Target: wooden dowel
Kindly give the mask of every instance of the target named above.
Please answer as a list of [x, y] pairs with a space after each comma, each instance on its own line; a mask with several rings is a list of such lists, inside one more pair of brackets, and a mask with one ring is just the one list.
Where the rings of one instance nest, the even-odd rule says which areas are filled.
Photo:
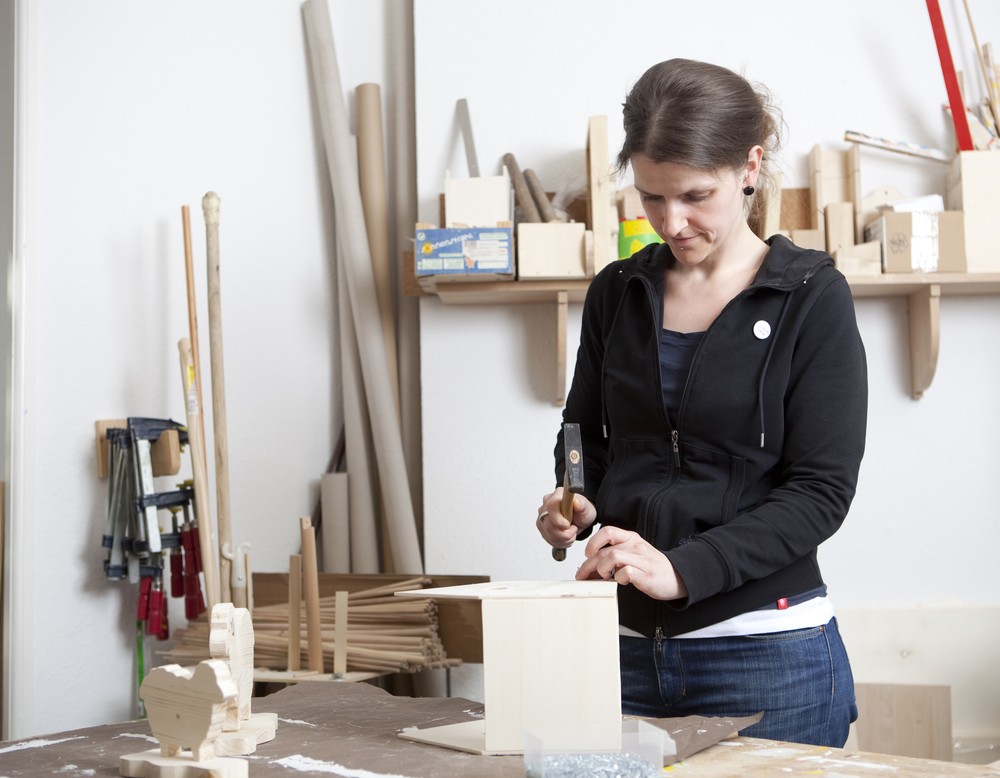
[[223, 359], [219, 238], [220, 198], [215, 192], [209, 192], [201, 199], [206, 231], [207, 276], [211, 383], [212, 395], [215, 465], [216, 503], [216, 523], [218, 535], [221, 602], [234, 602], [239, 608], [245, 607], [246, 595], [241, 583], [240, 604], [234, 601], [232, 589], [233, 555], [240, 552], [233, 546], [231, 521], [228, 440]]
[[287, 666], [289, 670], [301, 670], [300, 661], [300, 609], [302, 597], [302, 555], [291, 555], [289, 567], [289, 592], [288, 613], [289, 635], [287, 654], [288, 661]]
[[521, 221], [537, 223], [543, 221], [523, 175], [513, 154], [508, 153], [503, 156], [503, 162], [506, 167], [511, 178], [517, 204], [521, 207]]
[[336, 609], [333, 636], [334, 640], [333, 669], [333, 674], [343, 676], [347, 671], [348, 620], [348, 592], [339, 590], [336, 594]]
[[183, 337], [178, 344], [183, 389], [185, 398], [189, 445], [191, 454], [194, 488], [194, 499], [205, 586], [206, 609], [210, 612], [219, 599], [215, 546], [208, 497], [208, 482], [205, 455], [204, 431], [201, 407], [195, 383], [196, 370], [193, 365], [190, 341]]
[[557, 217], [554, 209], [536, 173], [531, 169], [524, 170], [524, 178], [542, 220], [547, 223], [557, 221]]
[[320, 629], [318, 568], [315, 535], [311, 517], [307, 516], [300, 519], [302, 550], [303, 584], [306, 606], [306, 620], [308, 639], [308, 669], [318, 672], [324, 671]]

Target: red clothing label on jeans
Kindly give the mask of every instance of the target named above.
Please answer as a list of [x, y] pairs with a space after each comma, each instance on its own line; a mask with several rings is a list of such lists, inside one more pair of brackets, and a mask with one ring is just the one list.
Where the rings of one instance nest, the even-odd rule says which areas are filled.
[[780, 598], [777, 602], [777, 609], [781, 610], [789, 608], [789, 606], [787, 598]]

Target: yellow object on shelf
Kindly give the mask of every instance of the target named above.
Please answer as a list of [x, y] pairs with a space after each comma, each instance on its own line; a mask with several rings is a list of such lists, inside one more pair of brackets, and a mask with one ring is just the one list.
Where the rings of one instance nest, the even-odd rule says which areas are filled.
[[650, 224], [647, 219], [639, 218], [640, 219], [623, 220], [619, 221], [618, 244], [618, 253], [619, 259], [627, 259], [645, 246], [652, 243], [661, 243], [662, 241]]

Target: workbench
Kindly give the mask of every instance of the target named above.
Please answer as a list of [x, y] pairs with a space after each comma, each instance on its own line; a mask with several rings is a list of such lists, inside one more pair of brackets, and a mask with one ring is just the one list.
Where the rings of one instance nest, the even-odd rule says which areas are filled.
[[[302, 684], [291, 686], [266, 697], [254, 698], [254, 712], [275, 712], [279, 720], [276, 737], [248, 757], [250, 774], [258, 777], [275, 775], [294, 776], [318, 775], [361, 776], [365, 778], [523, 778], [525, 769], [522, 756], [480, 756], [407, 740], [397, 736], [403, 728], [433, 726], [470, 720], [483, 716], [482, 705], [459, 698], [399, 698], [371, 685], [363, 683]], [[667, 768], [663, 772], [693, 778], [790, 775], [929, 777], [1000, 776], [999, 768], [862, 753], [734, 736]], [[140, 720], [77, 730], [14, 742], [0, 743], [0, 775], [9, 778], [43, 775], [96, 778], [118, 776], [120, 756], [155, 747], [147, 721]]]

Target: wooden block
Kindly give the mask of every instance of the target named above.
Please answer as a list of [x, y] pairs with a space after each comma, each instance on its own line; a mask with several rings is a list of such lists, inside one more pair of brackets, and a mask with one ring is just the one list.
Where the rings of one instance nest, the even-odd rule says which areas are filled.
[[159, 437], [151, 446], [151, 459], [154, 476], [176, 475], [180, 470], [180, 443], [178, 429], [168, 429], [161, 433]]
[[794, 229], [790, 231], [791, 241], [796, 245], [802, 248], [814, 249], [826, 251], [826, 241], [823, 229]]
[[586, 250], [584, 238], [585, 225], [581, 223], [523, 223], [518, 224], [516, 245], [518, 278], [524, 280], [571, 278], [586, 278]]
[[837, 268], [846, 276], [871, 275], [882, 275], [882, 261], [881, 242], [873, 241], [839, 249], [832, 254]]
[[967, 273], [1000, 272], [1000, 252], [996, 249], [1000, 243], [1000, 221], [997, 217], [997, 204], [1000, 200], [1000, 154], [994, 151], [959, 152], [953, 161], [946, 180], [946, 199], [949, 210], [961, 210], [964, 214], [965, 249]]
[[608, 160], [607, 116], [593, 116], [589, 118], [586, 151], [588, 188], [587, 209], [587, 227], [593, 232], [594, 240], [595, 273], [617, 259], [617, 245], [612, 240], [613, 226], [610, 219], [609, 205], [614, 207], [610, 166]]
[[848, 153], [849, 182], [850, 200], [854, 207], [855, 228], [854, 243], [862, 243], [864, 239], [863, 233], [865, 225], [863, 219], [862, 207], [863, 201], [863, 192], [862, 187], [860, 143], [851, 143]]
[[881, 216], [881, 206], [899, 200], [905, 199], [905, 195], [901, 191], [889, 186], [882, 186], [871, 191], [862, 198], [859, 218], [862, 224], [862, 241], [865, 241], [864, 234], [868, 227]]
[[838, 250], [851, 247], [855, 244], [855, 231], [854, 208], [851, 202], [829, 203], [824, 209], [826, 238], [826, 250], [832, 255]]
[[197, 762], [190, 758], [162, 756], [158, 750], [153, 749], [148, 751], [122, 756], [119, 761], [119, 774], [128, 778], [203, 778], [208, 775], [214, 778], [247, 778], [249, 773], [247, 760], [222, 756]]
[[790, 233], [795, 230], [812, 229], [812, 220], [810, 208], [810, 188], [784, 188], [781, 194], [780, 229]]
[[859, 714], [855, 727], [860, 751], [947, 761], [951, 761], [953, 757], [951, 710], [951, 690], [950, 686], [859, 683], [854, 687]]
[[96, 461], [98, 478], [107, 478], [109, 473], [109, 446], [106, 435], [108, 429], [125, 429], [128, 422], [124, 419], [115, 419], [113, 420], [99, 420], [95, 422]]
[[[180, 471], [180, 439], [178, 430], [172, 429], [163, 432], [150, 448], [153, 475], [157, 477], [175, 475]], [[95, 422], [96, 461], [98, 478], [107, 478], [109, 471], [109, 447], [106, 434], [109, 429], [126, 429], [128, 425], [127, 419], [115, 419], [113, 420], [99, 420]]]
[[469, 178], [446, 178], [444, 185], [445, 219], [443, 223], [448, 227], [459, 225], [470, 226], [495, 226], [498, 222], [513, 221], [513, 190], [509, 173], [505, 167], [500, 176]]
[[618, 191], [616, 196], [617, 214], [618, 220], [632, 220], [641, 218], [645, 218], [645, 211], [642, 205], [641, 197], [635, 187], [630, 184]]
[[826, 204], [838, 202], [847, 202], [851, 201], [849, 164], [846, 150], [835, 149], [817, 144], [812, 149], [809, 156], [810, 192], [810, 200], [812, 211], [812, 228], [821, 229], [824, 222]]

